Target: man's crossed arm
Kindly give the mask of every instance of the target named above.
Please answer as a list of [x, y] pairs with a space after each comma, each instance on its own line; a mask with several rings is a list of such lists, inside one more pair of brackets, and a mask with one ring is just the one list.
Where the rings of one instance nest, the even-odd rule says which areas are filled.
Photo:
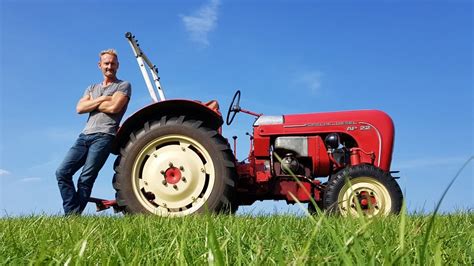
[[87, 95], [80, 99], [76, 106], [76, 110], [78, 114], [87, 113], [97, 109], [102, 112], [110, 114], [114, 114], [120, 112], [124, 107], [127, 103], [129, 99], [124, 93], [120, 92], [116, 92], [111, 96], [101, 96], [95, 99], [92, 98], [91, 95]]

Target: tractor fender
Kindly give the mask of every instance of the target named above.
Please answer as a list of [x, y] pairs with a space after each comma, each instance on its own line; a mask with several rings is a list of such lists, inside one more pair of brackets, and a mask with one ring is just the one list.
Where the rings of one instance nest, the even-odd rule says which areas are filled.
[[175, 116], [185, 116], [188, 118], [194, 119], [202, 121], [204, 126], [213, 129], [217, 130], [222, 126], [223, 122], [222, 115], [217, 111], [212, 110], [202, 103], [197, 101], [178, 99], [172, 99], [151, 104], [139, 110], [125, 120], [121, 127], [120, 127], [112, 144], [111, 151], [113, 154], [118, 155], [121, 147], [127, 142], [131, 133], [140, 128], [148, 121], [151, 121], [159, 119], [164, 116], [172, 117]]

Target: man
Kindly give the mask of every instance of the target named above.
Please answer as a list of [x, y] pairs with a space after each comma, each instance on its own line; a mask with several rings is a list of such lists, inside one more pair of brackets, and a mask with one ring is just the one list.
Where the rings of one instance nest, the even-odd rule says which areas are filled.
[[[83, 212], [90, 197], [93, 185], [100, 170], [109, 156], [111, 144], [127, 106], [131, 95], [131, 86], [128, 82], [117, 79], [116, 75], [119, 65], [117, 54], [115, 50], [111, 49], [101, 52], [98, 66], [103, 75], [103, 79], [102, 83], [94, 84], [88, 87], [83, 96], [77, 104], [76, 110], [78, 114], [90, 113], [85, 128], [67, 154], [56, 172], [59, 189], [63, 200], [63, 207], [66, 215], [70, 215], [74, 214], [79, 215]], [[72, 176], [82, 167], [83, 167], [77, 183], [77, 192], [74, 184]]]

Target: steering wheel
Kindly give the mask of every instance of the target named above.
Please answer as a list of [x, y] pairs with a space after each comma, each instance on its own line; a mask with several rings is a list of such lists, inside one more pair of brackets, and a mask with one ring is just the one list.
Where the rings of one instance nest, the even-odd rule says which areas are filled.
[[226, 120], [226, 124], [229, 125], [232, 123], [237, 113], [241, 111], [240, 105], [239, 107], [241, 93], [240, 90], [237, 90], [233, 97], [232, 101], [229, 107]]

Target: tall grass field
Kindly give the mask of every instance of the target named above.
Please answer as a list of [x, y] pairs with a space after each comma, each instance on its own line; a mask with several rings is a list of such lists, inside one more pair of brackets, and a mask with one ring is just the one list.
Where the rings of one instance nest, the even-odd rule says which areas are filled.
[[18, 265], [39, 264], [82, 265], [207, 265], [318, 265], [323, 264], [342, 265], [474, 265], [474, 227], [474, 212], [470, 210], [449, 214], [439, 214], [438, 210], [447, 192], [468, 163], [474, 160], [473, 155], [465, 163], [451, 181], [442, 195], [433, 213], [429, 215], [408, 214], [404, 205], [400, 215], [368, 218], [362, 215], [359, 208], [359, 218], [330, 215], [318, 211], [318, 215], [297, 216], [293, 215], [251, 216], [221, 215], [193, 215], [180, 218], [172, 218], [153, 216], [88, 216], [78, 217], [40, 216], [0, 218], [0, 264]]
[[148, 216], [101, 216], [69, 217], [37, 216], [0, 219], [0, 264], [21, 265], [34, 264], [89, 265], [143, 264], [148, 265], [208, 265], [314, 265], [318, 264], [401, 265], [473, 265], [473, 229], [474, 213], [470, 211], [446, 215], [401, 215], [382, 218], [348, 218], [324, 215], [306, 216], [277, 215], [268, 216], [197, 215], [181, 218], [167, 218]]

